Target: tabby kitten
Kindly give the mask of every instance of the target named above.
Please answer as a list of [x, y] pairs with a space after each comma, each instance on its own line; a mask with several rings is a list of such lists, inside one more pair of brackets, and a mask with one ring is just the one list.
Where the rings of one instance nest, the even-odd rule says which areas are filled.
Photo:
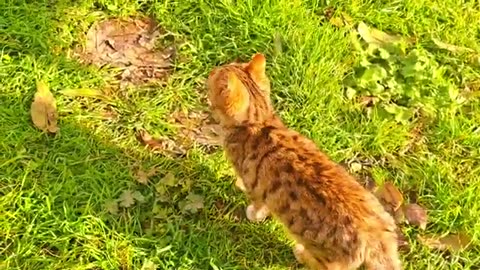
[[397, 243], [394, 220], [383, 208], [379, 201], [340, 166], [332, 161], [318, 149], [314, 142], [294, 131], [287, 128], [275, 113], [270, 100], [270, 82], [265, 72], [266, 60], [262, 54], [255, 54], [249, 63], [233, 63], [215, 68], [210, 74], [207, 83], [209, 101], [213, 116], [219, 121], [225, 134], [224, 148], [229, 159], [233, 164], [237, 174], [237, 186], [245, 192], [251, 201], [246, 211], [248, 219], [254, 221], [261, 221], [271, 213], [284, 224], [287, 230], [296, 243], [294, 253], [298, 261], [305, 264], [311, 269], [356, 269], [363, 264], [369, 269], [382, 270], [394, 270], [401, 269], [397, 251]]

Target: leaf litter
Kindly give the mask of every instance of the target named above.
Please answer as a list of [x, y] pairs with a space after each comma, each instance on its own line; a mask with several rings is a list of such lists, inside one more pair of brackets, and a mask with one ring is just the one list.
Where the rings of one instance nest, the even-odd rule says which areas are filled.
[[30, 111], [33, 124], [42, 131], [52, 133], [57, 133], [59, 129], [57, 125], [57, 120], [58, 116], [55, 98], [54, 97], [46, 83], [42, 81], [38, 81], [36, 86], [37, 90], [34, 96], [34, 99], [31, 105], [31, 111]]
[[148, 170], [146, 170], [144, 169], [140, 167], [136, 169], [135, 176], [135, 180], [139, 183], [145, 185], [147, 185], [150, 177], [154, 176], [157, 172], [157, 168], [155, 168], [155, 167]]
[[463, 233], [452, 233], [441, 237], [435, 236], [417, 236], [418, 240], [424, 245], [430, 248], [440, 250], [460, 251], [465, 249], [469, 246], [471, 242], [471, 238], [467, 234]]
[[144, 129], [139, 130], [137, 133], [137, 139], [153, 151], [176, 157], [184, 156], [188, 150], [196, 144], [206, 148], [206, 152], [210, 152], [216, 149], [221, 145], [222, 137], [220, 126], [213, 121], [206, 112], [189, 112], [185, 113], [174, 113], [172, 118], [173, 124], [178, 128], [179, 132], [175, 138], [161, 137], [154, 137]]
[[121, 85], [129, 83], [136, 84], [146, 83], [163, 79], [167, 76], [172, 68], [173, 61], [176, 52], [174, 46], [166, 46], [165, 48], [157, 49], [156, 44], [164, 32], [158, 24], [152, 18], [127, 18], [125, 19], [113, 18], [94, 23], [88, 31], [86, 35], [86, 43], [80, 56], [82, 60], [88, 63], [95, 64], [99, 66], [110, 65], [121, 69], [121, 73], [119, 77]]
[[375, 28], [369, 26], [363, 22], [358, 23], [357, 31], [360, 36], [361, 36], [364, 41], [370, 44], [374, 44], [380, 46], [393, 43], [397, 43], [402, 41], [402, 38], [398, 36], [388, 34], [382, 31]]

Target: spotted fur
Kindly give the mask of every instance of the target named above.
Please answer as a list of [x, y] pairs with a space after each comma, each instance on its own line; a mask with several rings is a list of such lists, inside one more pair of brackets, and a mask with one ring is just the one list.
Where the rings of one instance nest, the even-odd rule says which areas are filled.
[[247, 217], [253, 221], [262, 221], [270, 212], [283, 223], [290, 235], [297, 242], [293, 252], [299, 261], [306, 264], [310, 269], [356, 269], [363, 264], [370, 270], [400, 270], [401, 266], [397, 252], [396, 228], [393, 219], [383, 208], [377, 199], [360, 185], [351, 175], [321, 152], [313, 141], [286, 127], [275, 113], [270, 100], [270, 82], [265, 73], [265, 57], [261, 54], [255, 54], [249, 63], [233, 63], [215, 68], [210, 74], [207, 82], [209, 99], [212, 112], [220, 123], [225, 133], [224, 148], [238, 175], [237, 185], [247, 194], [252, 203], [247, 208]]

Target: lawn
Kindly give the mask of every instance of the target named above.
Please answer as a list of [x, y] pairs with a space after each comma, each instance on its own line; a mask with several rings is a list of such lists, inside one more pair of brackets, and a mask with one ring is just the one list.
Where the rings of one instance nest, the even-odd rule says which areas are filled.
[[[428, 210], [428, 223], [425, 231], [411, 225], [401, 225], [408, 239], [409, 249], [401, 253], [406, 269], [480, 269], [480, 152], [480, 106], [479, 97], [480, 8], [477, 1], [441, 0], [370, 1], [364, 0], [338, 1], [273, 0], [269, 1], [170, 1], [98, 0], [52, 1], [5, 0], [0, 3], [0, 226], [0, 269], [297, 269], [289, 242], [278, 223], [269, 220], [261, 224], [248, 223], [242, 213], [247, 203], [244, 196], [233, 187], [234, 175], [221, 149], [194, 145], [180, 158], [148, 150], [136, 139], [136, 130], [143, 127], [153, 135], [175, 138], [179, 130], [171, 116], [181, 112], [199, 112], [205, 110], [205, 80], [211, 67], [240, 58], [246, 60], [257, 51], [267, 54], [267, 70], [272, 82], [272, 98], [281, 117], [289, 126], [310, 137], [336, 161], [363, 165], [358, 174], [368, 174], [379, 184], [390, 180], [403, 192], [406, 201], [414, 201]], [[417, 114], [398, 121], [374, 110], [369, 115], [361, 101], [361, 91], [351, 100], [345, 93], [346, 80], [360, 63], [360, 54], [356, 51], [350, 34], [359, 22], [415, 41], [407, 50], [417, 49], [426, 54], [436, 70], [447, 69], [436, 79], [426, 77], [416, 82], [425, 94], [406, 105], [414, 107], [429, 103], [435, 112], [428, 116]], [[85, 43], [85, 34], [93, 22], [106, 18], [143, 15], [153, 16], [177, 45], [177, 56], [172, 74], [156, 87], [137, 86], [119, 89], [113, 81], [114, 69], [85, 65], [76, 60], [74, 48]], [[38, 79], [48, 84], [57, 101], [59, 134], [47, 135], [34, 127], [30, 118], [30, 108]], [[421, 242], [418, 237], [464, 233], [472, 243], [466, 248], [443, 251]], [[109, 95], [108, 101], [85, 97], [71, 97], [61, 94], [62, 89], [100, 89]], [[460, 103], [430, 93], [439, 85], [447, 85], [466, 101]], [[139, 170], [156, 169], [145, 185], [139, 178]], [[471, 49], [440, 48], [435, 40]], [[138, 198], [132, 203], [117, 200], [133, 194]]]

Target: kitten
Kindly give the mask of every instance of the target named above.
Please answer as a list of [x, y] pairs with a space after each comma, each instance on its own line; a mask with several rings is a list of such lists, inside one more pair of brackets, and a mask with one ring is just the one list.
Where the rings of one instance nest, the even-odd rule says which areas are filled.
[[271, 213], [284, 224], [291, 237], [295, 240], [294, 254], [299, 262], [305, 264], [311, 269], [356, 269], [363, 264], [370, 270], [397, 270], [402, 268], [397, 251], [397, 239], [394, 220], [384, 209], [377, 199], [340, 166], [332, 161], [318, 149], [314, 142], [294, 131], [287, 128], [275, 113], [270, 100], [270, 82], [265, 72], [266, 60], [262, 54], [255, 54], [249, 63], [233, 63], [214, 68], [207, 79], [208, 97], [213, 116], [219, 121], [225, 136], [224, 146], [228, 159], [232, 162], [238, 176], [236, 185], [247, 194], [252, 203], [246, 209], [247, 219], [254, 221], [261, 221]]

